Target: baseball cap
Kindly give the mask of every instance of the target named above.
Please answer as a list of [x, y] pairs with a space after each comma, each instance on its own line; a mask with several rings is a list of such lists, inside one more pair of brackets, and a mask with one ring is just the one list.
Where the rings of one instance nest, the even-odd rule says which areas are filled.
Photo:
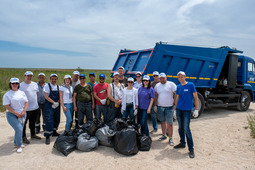
[[85, 74], [80, 74], [79, 77], [83, 77], [86, 78]]
[[123, 66], [121, 66], [117, 69], [121, 69], [125, 70]]
[[89, 75], [90, 76], [91, 75], [95, 76], [95, 73], [94, 72], [90, 72]]
[[54, 73], [49, 76], [51, 77], [58, 77], [58, 75]]
[[127, 81], [130, 81], [134, 82], [134, 79], [131, 77], [129, 77]]
[[39, 72], [38, 77], [42, 75], [43, 76], [45, 77], [45, 74], [44, 73], [40, 73]]
[[158, 71], [154, 71], [153, 73], [153, 77], [155, 75], [157, 75], [158, 77], [159, 73]]
[[10, 83], [19, 83], [19, 79], [15, 77], [10, 79]]
[[120, 74], [118, 72], [117, 73], [116, 71], [113, 75], [113, 77]]
[[150, 80], [150, 77], [148, 75], [144, 75], [142, 80]]
[[180, 70], [177, 74], [177, 76], [180, 74], [186, 76], [185, 72], [181, 71]]
[[142, 73], [140, 72], [136, 72], [135, 75], [139, 74], [142, 75]]
[[34, 74], [30, 71], [26, 71], [24, 75], [26, 76], [27, 75], [32, 75]]
[[71, 80], [71, 76], [70, 75], [66, 75], [65, 74], [64, 79], [70, 78]]
[[99, 78], [103, 77], [104, 79], [105, 77], [105, 73], [104, 75], [103, 73], [99, 75]]
[[166, 77], [166, 74], [165, 73], [161, 73], [160, 72], [159, 77]]
[[74, 71], [73, 74], [75, 75], [79, 75], [79, 71]]

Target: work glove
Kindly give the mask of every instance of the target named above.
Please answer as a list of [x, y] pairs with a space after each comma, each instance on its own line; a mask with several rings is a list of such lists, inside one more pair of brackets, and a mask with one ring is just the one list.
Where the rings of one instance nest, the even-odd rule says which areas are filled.
[[174, 110], [173, 117], [176, 121], [177, 120], [176, 115], [176, 110]]
[[99, 101], [102, 103], [100, 104], [105, 105], [106, 103], [106, 99], [103, 99]]
[[195, 110], [193, 113], [193, 117], [196, 118], [198, 117], [198, 110]]
[[121, 113], [123, 116], [124, 110], [121, 109]]
[[52, 105], [53, 110], [54, 109], [58, 107], [59, 105], [59, 103], [58, 102], [54, 102]]
[[154, 106], [153, 110], [155, 110], [153, 111], [157, 113], [157, 106]]
[[136, 108], [133, 114], [134, 114], [135, 117], [137, 115], [138, 111]]

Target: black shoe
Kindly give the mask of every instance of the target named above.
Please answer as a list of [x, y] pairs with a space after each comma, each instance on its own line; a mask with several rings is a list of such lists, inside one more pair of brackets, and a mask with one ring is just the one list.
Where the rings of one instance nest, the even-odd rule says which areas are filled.
[[40, 133], [40, 128], [38, 127], [39, 128], [35, 128], [35, 133], [38, 134]]
[[58, 131], [54, 130], [52, 136], [59, 136], [60, 134], [56, 132]]
[[182, 145], [180, 142], [178, 145], [174, 146], [175, 149], [184, 148], [185, 148], [185, 145]]
[[28, 140], [25, 136], [23, 139], [23, 143], [28, 144], [30, 144], [30, 140], [29, 142]]
[[35, 135], [31, 136], [31, 139], [34, 139], [41, 140], [41, 137], [37, 136], [38, 135]]
[[189, 157], [193, 159], [195, 156], [194, 151], [190, 151], [189, 153]]
[[50, 137], [48, 136], [46, 136], [46, 139], [45, 144], [48, 145], [50, 144]]

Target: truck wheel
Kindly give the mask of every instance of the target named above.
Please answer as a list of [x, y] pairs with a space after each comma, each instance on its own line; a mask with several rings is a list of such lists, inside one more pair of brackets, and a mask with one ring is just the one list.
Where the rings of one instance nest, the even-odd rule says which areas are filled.
[[[205, 107], [205, 103], [204, 98], [199, 92], [197, 92], [199, 103], [198, 109], [199, 113], [199, 114], [197, 118], [203, 113]], [[195, 110], [195, 104], [192, 105], [194, 105], [194, 109], [192, 110]], [[194, 118], [193, 115], [192, 118]]]
[[250, 105], [251, 100], [251, 96], [250, 96], [249, 92], [245, 91], [244, 90], [241, 96], [240, 101], [240, 102], [237, 107], [238, 110], [240, 111], [244, 111], [248, 110], [248, 109]]

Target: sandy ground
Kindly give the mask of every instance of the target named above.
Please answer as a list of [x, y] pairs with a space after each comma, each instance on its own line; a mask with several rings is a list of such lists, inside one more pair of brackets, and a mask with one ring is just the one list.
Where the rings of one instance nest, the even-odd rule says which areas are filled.
[[[161, 134], [161, 129], [155, 134], [151, 135], [153, 142], [150, 152], [140, 152], [134, 156], [126, 156], [119, 154], [112, 148], [101, 146], [96, 150], [91, 152], [83, 152], [76, 150], [66, 157], [61, 153], [54, 149], [53, 145], [56, 138], [52, 137], [50, 146], [44, 144], [45, 138], [39, 141], [35, 140], [31, 140], [28, 132], [28, 138], [31, 143], [25, 146], [21, 154], [16, 153], [13, 147], [13, 141], [14, 131], [8, 123], [5, 117], [5, 113], [1, 113], [0, 120], [0, 169], [63, 169], [255, 169], [255, 139], [250, 136], [250, 130], [243, 127], [247, 126], [247, 114], [255, 114], [255, 104], [251, 104], [250, 109], [246, 112], [239, 112], [233, 109], [221, 108], [207, 109], [199, 119], [192, 119], [191, 126], [194, 142], [195, 153], [196, 157], [193, 159], [188, 158], [188, 148], [177, 150], [169, 145], [167, 140], [161, 142], [157, 141]], [[178, 125], [174, 121], [174, 135], [173, 137], [175, 144], [179, 144]], [[65, 121], [65, 117], [62, 113], [59, 132], [63, 132]], [[151, 121], [148, 121], [150, 130], [152, 130]], [[39, 136], [43, 137], [42, 131]]]

